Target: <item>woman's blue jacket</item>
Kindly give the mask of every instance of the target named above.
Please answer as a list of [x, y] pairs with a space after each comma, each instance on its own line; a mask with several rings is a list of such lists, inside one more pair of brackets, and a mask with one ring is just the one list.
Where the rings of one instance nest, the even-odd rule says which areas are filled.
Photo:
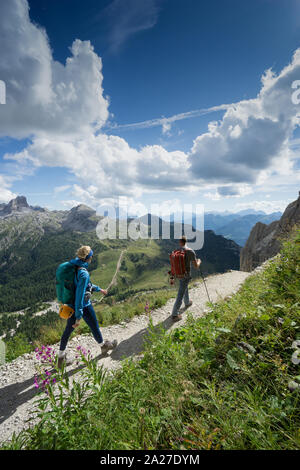
[[[87, 290], [88, 286], [90, 282], [90, 276], [87, 269], [89, 264], [77, 257], [71, 260], [70, 263], [80, 268], [75, 276], [75, 284], [76, 288], [75, 301], [75, 313], [76, 319], [81, 319], [83, 315], [83, 309], [91, 304], [91, 299], [85, 299], [85, 294]], [[99, 292], [101, 289], [100, 287], [92, 284], [93, 291]]]

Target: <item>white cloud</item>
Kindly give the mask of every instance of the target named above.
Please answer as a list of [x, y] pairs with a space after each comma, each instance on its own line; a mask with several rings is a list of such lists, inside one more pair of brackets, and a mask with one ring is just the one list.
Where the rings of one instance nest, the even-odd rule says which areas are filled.
[[60, 202], [66, 209], [70, 209], [84, 203], [85, 201], [73, 199], [68, 199], [70, 200], [61, 200]]
[[10, 0], [0, 2], [0, 42], [1, 46], [0, 65], [0, 77], [6, 84], [6, 105], [0, 106], [0, 135], [20, 138], [32, 135], [77, 135], [101, 128], [108, 117], [108, 100], [103, 97], [102, 80], [102, 61], [95, 53], [89, 41], [75, 40], [70, 50], [71, 54], [64, 65], [54, 60], [45, 30], [30, 22], [27, 0]]
[[[124, 124], [114, 124], [106, 125], [107, 129], [118, 130], [136, 130], [157, 127], [162, 127], [162, 133], [164, 134], [170, 131], [173, 123], [184, 120], [198, 117], [212, 113], [220, 111], [224, 111], [234, 105], [231, 104], [221, 104], [223, 105], [213, 106], [209, 108], [204, 108], [190, 111], [183, 113], [179, 113], [169, 117], [162, 117], [144, 121], [140, 122]], [[185, 131], [179, 131], [179, 134], [183, 133]]]
[[35, 138], [31, 144], [21, 152], [12, 155], [8, 154], [4, 155], [5, 160], [16, 160], [21, 163], [31, 162], [33, 166], [65, 167], [71, 169], [86, 192], [87, 187], [94, 198], [113, 197], [120, 195], [136, 196], [144, 190], [154, 190], [186, 186], [187, 168], [187, 156], [181, 151], [167, 152], [162, 146], [147, 146], [138, 151], [130, 147], [126, 141], [120, 137], [101, 134], [96, 135], [91, 134], [80, 140], [52, 139], [43, 137]]
[[292, 200], [279, 200], [281, 201], [276, 200], [272, 201], [268, 200], [269, 201], [253, 201], [235, 204], [233, 208], [233, 212], [236, 212], [245, 209], [253, 209], [259, 211], [263, 211], [268, 214], [274, 212], [281, 211], [279, 212], [284, 212], [284, 211], [288, 204], [292, 202]]
[[211, 181], [224, 183], [241, 182], [254, 183], [263, 171], [270, 170], [278, 171], [278, 165], [282, 164], [282, 168], [293, 167], [289, 163], [293, 159], [289, 147], [289, 141], [295, 128], [299, 123], [299, 107], [293, 104], [291, 98], [292, 93], [291, 84], [300, 74], [300, 49], [295, 52], [291, 63], [277, 75], [268, 70], [262, 78], [262, 88], [256, 99], [242, 101], [229, 107], [221, 121], [210, 124], [208, 132], [196, 137], [189, 159], [192, 172], [200, 177], [204, 177]]
[[98, 20], [103, 21], [103, 20], [107, 23], [109, 31], [108, 36], [111, 52], [117, 52], [124, 43], [132, 36], [138, 33], [152, 28], [157, 23], [159, 11], [159, 0], [113, 0], [104, 11], [104, 12], [99, 15]]
[[143, 187], [163, 190], [168, 189], [177, 189], [186, 187], [189, 184], [188, 179], [188, 172], [187, 157], [184, 152], [178, 151], [169, 152], [160, 146], [156, 145], [154, 146], [147, 146], [141, 149], [137, 163], [137, 171], [138, 181]]
[[71, 188], [71, 185], [60, 185], [62, 186], [58, 186], [54, 188], [54, 192], [55, 194], [59, 194], [66, 191]]
[[0, 203], [6, 203], [8, 202], [12, 199], [16, 197], [16, 194], [10, 190], [11, 182], [5, 176], [0, 174]]

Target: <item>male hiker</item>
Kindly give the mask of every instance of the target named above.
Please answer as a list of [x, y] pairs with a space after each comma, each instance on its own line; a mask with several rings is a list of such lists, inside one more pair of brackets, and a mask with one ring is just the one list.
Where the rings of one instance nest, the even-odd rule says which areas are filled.
[[[92, 291], [101, 292], [106, 295], [107, 291], [91, 283], [89, 274], [87, 269], [92, 260], [93, 254], [93, 250], [88, 246], [82, 246], [77, 251], [77, 257], [68, 263], [64, 263], [58, 268], [57, 275], [57, 299], [63, 303], [62, 309], [71, 310], [66, 327], [61, 338], [60, 349], [58, 355], [58, 367], [61, 368], [64, 362], [68, 365], [72, 361], [67, 361], [65, 352], [68, 341], [74, 329], [78, 327], [82, 318], [87, 323], [95, 339], [101, 347], [102, 354], [107, 354], [108, 351], [114, 349], [117, 345], [117, 341], [104, 341], [100, 330], [96, 315], [90, 300]], [[75, 302], [74, 309], [70, 308], [66, 299], [61, 293], [61, 287], [64, 294], [69, 279], [73, 282], [74, 278], [75, 296], [74, 300]], [[73, 304], [73, 300], [69, 303]]]
[[179, 280], [179, 287], [177, 297], [173, 307], [172, 314], [172, 318], [174, 321], [178, 321], [182, 319], [182, 316], [179, 312], [180, 307], [183, 299], [186, 308], [190, 307], [193, 303], [189, 299], [188, 285], [191, 279], [190, 270], [191, 272], [191, 262], [195, 268], [199, 270], [201, 260], [196, 258], [196, 255], [194, 251], [186, 245], [186, 237], [183, 235], [179, 241], [180, 247], [180, 251], [184, 252], [184, 272], [183, 276]]

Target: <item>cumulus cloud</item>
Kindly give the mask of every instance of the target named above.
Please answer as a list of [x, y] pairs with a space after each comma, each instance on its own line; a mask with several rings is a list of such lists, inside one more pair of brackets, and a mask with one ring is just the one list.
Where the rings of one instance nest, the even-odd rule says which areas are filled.
[[178, 151], [169, 152], [160, 146], [156, 145], [154, 146], [147, 146], [141, 149], [137, 163], [137, 174], [139, 184], [146, 188], [153, 188], [163, 190], [184, 188], [187, 184], [188, 172], [187, 157], [184, 152]]
[[295, 52], [290, 64], [277, 75], [269, 69], [262, 78], [262, 88], [259, 94], [255, 99], [242, 101], [229, 107], [223, 118], [220, 122], [211, 122], [207, 132], [197, 137], [189, 155], [189, 160], [191, 164], [190, 170], [199, 177], [216, 182], [243, 182], [254, 183], [259, 176], [260, 172], [270, 168], [277, 160], [277, 164], [283, 160], [289, 160], [289, 140], [295, 128], [299, 123], [299, 107], [293, 104], [291, 98], [292, 93], [291, 85], [300, 75], [300, 49]]
[[0, 42], [1, 46], [0, 65], [0, 76], [6, 85], [6, 105], [0, 106], [0, 136], [7, 136], [19, 138], [26, 137], [33, 135], [50, 134], [73, 135], [101, 128], [108, 117], [108, 100], [103, 96], [102, 79], [102, 59], [98, 57], [89, 41], [75, 40], [70, 50], [70, 55], [64, 65], [54, 60], [51, 51], [48, 38], [45, 30], [32, 23], [29, 16], [29, 9], [27, 0], [8, 0], [0, 3]]
[[181, 151], [167, 152], [162, 146], [147, 146], [138, 151], [130, 147], [126, 141], [120, 137], [101, 134], [95, 135], [91, 134], [83, 139], [69, 140], [52, 139], [41, 137], [34, 139], [32, 143], [19, 153], [4, 155], [4, 161], [15, 160], [22, 164], [30, 162], [35, 167], [45, 166], [52, 167], [67, 167], [75, 174], [82, 186], [92, 194], [94, 198], [109, 197], [121, 195], [141, 194], [142, 190], [165, 189], [169, 187], [185, 187], [187, 174], [187, 156]]

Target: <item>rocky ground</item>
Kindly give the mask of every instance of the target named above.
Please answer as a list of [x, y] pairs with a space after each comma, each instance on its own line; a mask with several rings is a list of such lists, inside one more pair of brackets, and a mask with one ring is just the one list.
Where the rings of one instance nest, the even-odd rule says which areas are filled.
[[[34, 353], [22, 355], [15, 360], [0, 367], [0, 442], [9, 440], [14, 432], [18, 432], [26, 426], [26, 421], [34, 409], [36, 398], [36, 390], [34, 386], [34, 378], [36, 371], [37, 360]], [[128, 357], [137, 357], [142, 352], [143, 344], [150, 318], [144, 314], [133, 319], [129, 322], [102, 328], [103, 339], [118, 339], [118, 347], [109, 355], [103, 357], [99, 346], [90, 335], [81, 335], [70, 340], [68, 348], [68, 357], [74, 358], [78, 345], [90, 350], [93, 357], [97, 359], [98, 363], [110, 370], [120, 367], [122, 359]], [[210, 276], [206, 281], [211, 300], [214, 302], [234, 294], [250, 273], [235, 271], [230, 271], [226, 273]], [[159, 325], [168, 330], [175, 328], [184, 323], [187, 314], [185, 310], [182, 320], [174, 324], [170, 316], [174, 299], [170, 299], [166, 305], [150, 313], [154, 324]], [[203, 283], [199, 283], [189, 291], [193, 305], [188, 310], [195, 317], [199, 317], [207, 313], [207, 295]], [[69, 375], [78, 378], [81, 372], [76, 369], [76, 364], [67, 367]], [[58, 351], [58, 344], [53, 347]]]

